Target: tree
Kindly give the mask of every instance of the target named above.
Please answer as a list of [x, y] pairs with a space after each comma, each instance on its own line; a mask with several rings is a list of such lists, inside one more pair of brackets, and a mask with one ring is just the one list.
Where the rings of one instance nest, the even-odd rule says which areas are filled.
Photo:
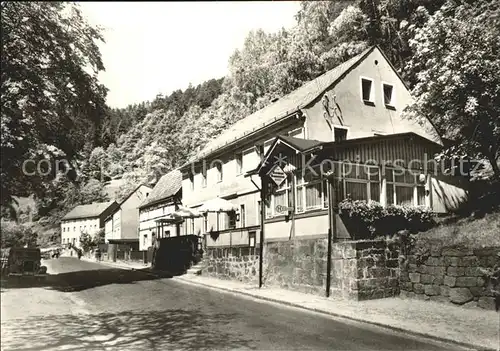
[[87, 252], [96, 247], [105, 241], [105, 233], [103, 228], [99, 229], [94, 235], [91, 235], [86, 232], [82, 232], [79, 239], [80, 243], [81, 246], [84, 252]]
[[59, 150], [71, 161], [88, 140], [98, 144], [100, 119], [105, 109], [105, 101], [106, 89], [97, 81], [97, 72], [104, 70], [99, 50], [96, 41], [103, 40], [99, 29], [91, 27], [82, 17], [78, 5], [61, 2], [14, 2], [10, 1], [1, 3], [2, 16], [1, 91], [2, 98], [1, 119], [1, 205], [6, 206], [11, 203], [13, 194], [23, 196], [34, 190], [40, 190], [44, 187], [31, 189], [31, 185], [38, 181], [47, 181], [45, 179], [24, 174], [22, 166], [24, 161], [36, 156], [36, 151], [45, 146]]
[[414, 39], [409, 42], [415, 54], [409, 63], [409, 68], [419, 73], [413, 93], [416, 98], [415, 102], [408, 111], [408, 116], [415, 118], [429, 118], [434, 124], [441, 135], [454, 141], [455, 149], [466, 153], [471, 157], [485, 157], [489, 162], [497, 179], [500, 178], [499, 159], [500, 153], [500, 8], [497, 2], [482, 1], [475, 5], [448, 3], [435, 13], [421, 29], [417, 30]]
[[19, 224], [12, 221], [7, 221], [3, 219], [1, 221], [2, 234], [1, 232], [1, 248], [14, 247], [23, 247], [26, 245], [31, 246], [36, 245], [37, 239], [37, 234], [34, 232], [29, 224]]

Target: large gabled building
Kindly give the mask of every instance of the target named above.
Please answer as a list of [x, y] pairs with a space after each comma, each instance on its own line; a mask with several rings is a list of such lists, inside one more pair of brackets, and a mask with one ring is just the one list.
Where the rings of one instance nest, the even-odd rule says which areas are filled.
[[163, 221], [170, 216], [169, 215], [177, 210], [181, 204], [182, 190], [181, 184], [182, 176], [179, 170], [174, 170], [161, 177], [148, 196], [139, 206], [139, 226], [138, 230], [139, 250], [146, 251], [153, 245], [153, 238], [161, 238], [185, 234], [183, 228]]
[[114, 201], [108, 201], [110, 202], [99, 203], [95, 203], [77, 206], [63, 217], [61, 221], [61, 244], [66, 246], [70, 244], [73, 246], [80, 247], [80, 242], [79, 240], [82, 233], [86, 233], [94, 236], [100, 229], [104, 229], [105, 220], [119, 205]]
[[[236, 247], [252, 250], [258, 244], [260, 227], [260, 190], [262, 186], [257, 167], [265, 157], [270, 164], [281, 157], [280, 152], [288, 157], [282, 166], [296, 171], [287, 173], [286, 180], [278, 187], [269, 187], [269, 197], [266, 201], [265, 224], [274, 228], [266, 232], [266, 240], [289, 240], [290, 227], [282, 208], [291, 206], [293, 197], [293, 211], [299, 218], [295, 222], [295, 235], [306, 237], [322, 237], [327, 235], [328, 221], [325, 181], [322, 177], [301, 176], [300, 171], [318, 150], [327, 150], [336, 161], [343, 161], [347, 164], [355, 164], [369, 159], [377, 170], [384, 161], [394, 162], [396, 157], [403, 157], [406, 169], [412, 159], [422, 161], [441, 148], [442, 142], [432, 124], [425, 120], [420, 123], [403, 118], [402, 112], [412, 101], [409, 89], [380, 49], [375, 45], [264, 108], [242, 119], [212, 141], [200, 152], [181, 168], [183, 204], [195, 209], [211, 198], [221, 197], [232, 202], [240, 210], [219, 215], [210, 213], [203, 218], [190, 220], [193, 233], [205, 235], [207, 248]], [[394, 179], [392, 172], [385, 174], [378, 170], [369, 180], [362, 176], [340, 177], [342, 193], [338, 196], [349, 195], [357, 199], [379, 201], [385, 206], [392, 203], [431, 207], [435, 212], [444, 212], [458, 205], [465, 195], [461, 187], [445, 181], [440, 177], [405, 175]], [[257, 169], [253, 177], [244, 176], [249, 172]]]
[[105, 241], [108, 245], [108, 254], [114, 257], [128, 256], [132, 252], [139, 252], [139, 239], [137, 234], [139, 226], [139, 205], [144, 202], [152, 191], [151, 187], [141, 184], [134, 189], [130, 194], [121, 201], [112, 213], [105, 219]]

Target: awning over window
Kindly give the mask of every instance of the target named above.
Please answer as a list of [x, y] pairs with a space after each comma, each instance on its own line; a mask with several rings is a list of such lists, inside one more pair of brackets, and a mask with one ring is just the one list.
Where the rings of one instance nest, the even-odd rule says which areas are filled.
[[218, 197], [205, 202], [201, 207], [197, 210], [202, 213], [211, 212], [227, 212], [238, 211], [239, 209], [237, 205], [235, 205], [229, 201]]

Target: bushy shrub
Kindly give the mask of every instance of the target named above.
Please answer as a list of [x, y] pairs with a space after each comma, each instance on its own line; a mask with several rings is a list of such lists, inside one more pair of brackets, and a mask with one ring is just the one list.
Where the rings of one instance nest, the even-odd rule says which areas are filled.
[[434, 224], [433, 214], [430, 210], [425, 208], [396, 205], [391, 205], [384, 208], [380, 203], [374, 201], [370, 201], [346, 199], [339, 203], [340, 214], [347, 228], [356, 239], [372, 238], [379, 235], [392, 235], [401, 230], [408, 230], [413, 233], [431, 228]]
[[37, 242], [37, 233], [33, 231], [32, 225], [27, 224], [19, 223], [2, 219], [1, 224], [1, 248], [16, 247], [23, 247], [26, 245], [31, 246], [35, 246]]

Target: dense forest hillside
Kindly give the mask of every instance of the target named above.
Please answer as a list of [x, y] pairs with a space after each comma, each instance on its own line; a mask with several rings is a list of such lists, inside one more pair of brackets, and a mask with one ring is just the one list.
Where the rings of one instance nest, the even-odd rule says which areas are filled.
[[[260, 30], [249, 32], [241, 49], [234, 51], [228, 62], [227, 77], [211, 79], [197, 86], [175, 91], [166, 96], [158, 95], [153, 100], [119, 109], [102, 107], [98, 121], [93, 121], [93, 137], [74, 145], [71, 154], [62, 145], [46, 148], [45, 157], [61, 157], [54, 149], [71, 158], [71, 172], [64, 175], [53, 174], [33, 180], [28, 192], [19, 190], [20, 179], [16, 173], [5, 174], [2, 162], [2, 180], [10, 176], [6, 191], [10, 194], [22, 196], [34, 195], [36, 203], [33, 220], [56, 224], [63, 214], [76, 205], [109, 199], [104, 190], [105, 181], [121, 176], [126, 184], [118, 195], [118, 200], [139, 183], [154, 183], [160, 176], [182, 164], [210, 139], [215, 137], [230, 125], [359, 53], [370, 45], [379, 45], [412, 89], [417, 102], [408, 111], [408, 118], [430, 118], [444, 137], [452, 138], [456, 142], [444, 157], [467, 155], [488, 160], [493, 173], [500, 175], [498, 168], [500, 126], [498, 120], [500, 102], [499, 23], [499, 6], [496, 0], [468, 1], [423, 0], [303, 1], [294, 27], [269, 34]], [[2, 193], [3, 217], [16, 214], [5, 210], [10, 202]], [[2, 111], [2, 132], [4, 132], [4, 116]], [[51, 146], [49, 137], [42, 142]]]

